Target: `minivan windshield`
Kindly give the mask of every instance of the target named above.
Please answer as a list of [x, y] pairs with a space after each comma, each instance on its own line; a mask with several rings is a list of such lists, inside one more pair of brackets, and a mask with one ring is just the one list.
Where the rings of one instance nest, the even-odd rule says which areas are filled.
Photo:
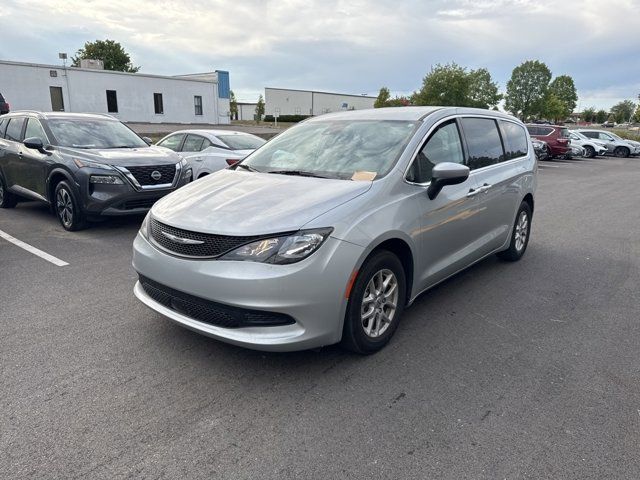
[[243, 161], [238, 166], [253, 171], [347, 179], [360, 178], [372, 180], [386, 175], [393, 166], [416, 130], [417, 122], [380, 120], [321, 120], [302, 123], [287, 130], [270, 141]]
[[59, 146], [76, 148], [91, 149], [131, 148], [148, 147], [146, 143], [131, 130], [119, 121], [104, 119], [62, 118], [50, 118], [47, 123]]
[[249, 134], [235, 135], [218, 135], [217, 138], [225, 144], [232, 150], [241, 150], [256, 149], [263, 145], [266, 141], [259, 137]]

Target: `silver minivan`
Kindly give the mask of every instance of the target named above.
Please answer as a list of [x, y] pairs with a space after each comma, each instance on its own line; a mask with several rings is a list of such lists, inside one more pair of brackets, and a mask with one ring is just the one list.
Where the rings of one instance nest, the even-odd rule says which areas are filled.
[[404, 107], [340, 112], [312, 118], [283, 132], [236, 165], [190, 184], [155, 203], [134, 242], [133, 266], [140, 276], [133, 292], [144, 304], [183, 326], [226, 342], [259, 350], [284, 351], [307, 349], [341, 342], [347, 348], [360, 353], [372, 353], [383, 347], [395, 332], [403, 312], [421, 293], [492, 253], [512, 262], [524, 255], [529, 239], [537, 179], [537, 164], [529, 136], [523, 124], [513, 117], [489, 110], [449, 107]]

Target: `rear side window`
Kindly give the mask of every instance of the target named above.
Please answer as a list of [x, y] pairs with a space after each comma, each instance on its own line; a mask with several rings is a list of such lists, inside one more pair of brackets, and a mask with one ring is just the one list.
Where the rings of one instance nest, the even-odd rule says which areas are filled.
[[539, 135], [539, 132], [538, 127], [529, 125], [526, 126], [526, 127], [530, 135]]
[[20, 141], [20, 139], [24, 122], [24, 117], [14, 117], [9, 119], [5, 134], [5, 139], [15, 141]]
[[198, 152], [202, 150], [202, 147], [204, 138], [198, 135], [187, 135], [186, 139], [182, 148], [182, 152]]
[[589, 138], [598, 138], [598, 133], [596, 132], [585, 131], [580, 133], [584, 134], [583, 135]]
[[545, 136], [551, 134], [554, 130], [553, 128], [549, 127], [538, 127], [538, 131], [539, 131], [538, 135], [543, 135]]
[[499, 163], [503, 157], [504, 153], [501, 140], [495, 120], [484, 118], [462, 118], [461, 122], [469, 153], [468, 165], [471, 170]]
[[499, 123], [503, 137], [505, 152], [505, 160], [509, 160], [527, 155], [528, 147], [528, 142], [527, 135], [524, 128], [517, 124], [507, 121], [500, 120]]
[[184, 134], [176, 134], [169, 137], [157, 144], [160, 146], [170, 149], [174, 151], [178, 151], [178, 149], [184, 137]]
[[432, 169], [436, 164], [444, 162], [463, 163], [464, 159], [462, 146], [457, 126], [454, 120], [440, 126], [431, 135], [416, 157], [407, 174], [407, 180], [416, 183], [425, 183], [430, 181], [432, 177]]

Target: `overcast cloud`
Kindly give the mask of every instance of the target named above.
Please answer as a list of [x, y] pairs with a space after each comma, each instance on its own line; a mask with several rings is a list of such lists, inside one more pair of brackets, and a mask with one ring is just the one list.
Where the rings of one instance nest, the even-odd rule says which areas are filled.
[[569, 74], [574, 78], [579, 94], [579, 109], [591, 105], [607, 108], [621, 99], [637, 99], [640, 89], [640, 0], [433, 0], [429, 1], [335, 0], [312, 1], [296, 0], [164, 0], [4, 0], [0, 6], [0, 59], [55, 64], [58, 52], [74, 53], [88, 40], [109, 38], [120, 42], [144, 72], [169, 75], [229, 69], [232, 87], [240, 100], [254, 101], [265, 86], [376, 94], [381, 86], [388, 86], [395, 93], [409, 93], [417, 88], [432, 65], [454, 61], [470, 68], [487, 67], [503, 91], [513, 68], [526, 59], [538, 59], [547, 63], [554, 75]]

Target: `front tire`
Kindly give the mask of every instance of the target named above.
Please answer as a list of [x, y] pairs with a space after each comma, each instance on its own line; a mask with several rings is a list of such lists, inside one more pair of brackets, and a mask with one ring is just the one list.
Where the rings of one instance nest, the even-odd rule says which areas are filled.
[[588, 158], [595, 158], [596, 154], [595, 150], [592, 146], [588, 145], [584, 147], [585, 151], [585, 157]]
[[523, 201], [518, 210], [512, 232], [510, 244], [508, 249], [497, 254], [502, 259], [508, 261], [518, 261], [524, 254], [528, 245], [530, 235], [532, 215], [531, 207], [528, 203]]
[[390, 340], [397, 328], [404, 309], [406, 297], [406, 282], [404, 269], [398, 257], [389, 251], [381, 250], [366, 260], [359, 272], [350, 294], [343, 331], [342, 346], [347, 349], [360, 354], [372, 354], [383, 348]]
[[54, 207], [56, 215], [62, 226], [65, 230], [72, 231], [76, 231], [81, 230], [87, 227], [87, 223], [86, 218], [80, 207], [78, 200], [69, 184], [65, 181], [62, 181], [56, 185], [54, 197]]
[[7, 190], [6, 185], [3, 178], [0, 174], [0, 208], [4, 208], [6, 209], [15, 207], [18, 201], [17, 197]]

